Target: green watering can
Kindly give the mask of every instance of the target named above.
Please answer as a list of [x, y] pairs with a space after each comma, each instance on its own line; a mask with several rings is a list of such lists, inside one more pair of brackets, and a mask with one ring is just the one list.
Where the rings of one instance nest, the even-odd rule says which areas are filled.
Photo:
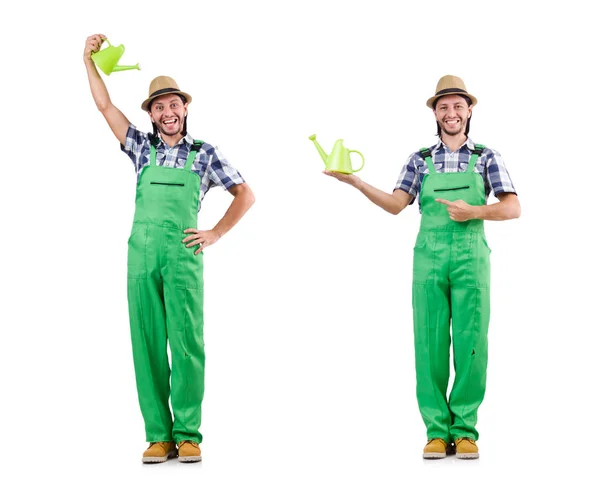
[[132, 66], [122, 66], [117, 64], [126, 49], [122, 44], [118, 46], [112, 46], [106, 38], [105, 40], [109, 47], [92, 54], [91, 58], [94, 62], [107, 76], [116, 71], [121, 71], [135, 69], [140, 70], [139, 63]]
[[[351, 174], [359, 171], [364, 167], [365, 161], [364, 156], [359, 151], [353, 150], [349, 150], [343, 146], [343, 139], [338, 139], [335, 143], [333, 149], [330, 155], [328, 156], [316, 140], [316, 135], [314, 134], [307, 138], [315, 143], [314, 144], [322, 158], [325, 164], [325, 169], [328, 171], [332, 171], [347, 174]], [[356, 153], [360, 155], [362, 159], [362, 163], [361, 167], [355, 170], [352, 169], [352, 165], [350, 157], [350, 153]]]

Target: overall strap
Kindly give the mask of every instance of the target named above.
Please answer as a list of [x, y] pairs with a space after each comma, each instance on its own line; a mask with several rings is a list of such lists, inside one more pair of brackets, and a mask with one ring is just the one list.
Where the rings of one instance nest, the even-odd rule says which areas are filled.
[[150, 143], [150, 157], [149, 166], [156, 166], [156, 146], [158, 146], [159, 142], [160, 141], [158, 137], [152, 134], [149, 135]]
[[431, 152], [428, 148], [421, 148], [419, 152], [423, 160], [424, 159], [425, 160], [428, 167], [429, 173], [432, 174], [437, 173], [432, 159]]
[[469, 163], [466, 172], [469, 173], [473, 172], [477, 160], [482, 153], [485, 148], [485, 146], [481, 144], [476, 144], [474, 149], [470, 157]]
[[189, 153], [185, 164], [184, 169], [190, 171], [195, 159], [197, 153], [200, 151], [201, 147], [204, 143], [203, 141], [199, 140], [194, 140], [194, 143], [191, 148]]

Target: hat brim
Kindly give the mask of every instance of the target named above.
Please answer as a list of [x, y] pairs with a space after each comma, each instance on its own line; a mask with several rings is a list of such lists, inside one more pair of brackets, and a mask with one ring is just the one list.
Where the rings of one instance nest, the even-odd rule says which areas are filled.
[[151, 95], [151, 96], [142, 103], [141, 108], [146, 111], [149, 111], [148, 106], [152, 101], [161, 96], [172, 94], [180, 95], [186, 98], [188, 104], [192, 102], [192, 96], [184, 92], [174, 88], [167, 88], [164, 90], [159, 90]]
[[460, 90], [458, 91], [446, 92], [439, 94], [436, 95], [428, 99], [426, 104], [428, 107], [433, 109], [433, 105], [436, 100], [444, 96], [455, 95], [462, 95], [466, 96], [470, 98], [472, 102], [472, 106], [476, 105], [477, 103], [477, 98], [470, 94], [465, 91]]

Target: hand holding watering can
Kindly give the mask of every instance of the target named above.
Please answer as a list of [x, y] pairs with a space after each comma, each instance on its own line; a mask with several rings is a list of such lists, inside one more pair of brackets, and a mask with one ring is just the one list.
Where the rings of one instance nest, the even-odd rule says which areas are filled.
[[[134, 69], [140, 69], [139, 64], [128, 66], [119, 65], [117, 64], [126, 49], [122, 44], [118, 46], [112, 46], [105, 35], [99, 34], [88, 37], [84, 54], [84, 61], [93, 61], [107, 76], [116, 71], [122, 71]], [[103, 41], [107, 43], [108, 47], [100, 50]]]

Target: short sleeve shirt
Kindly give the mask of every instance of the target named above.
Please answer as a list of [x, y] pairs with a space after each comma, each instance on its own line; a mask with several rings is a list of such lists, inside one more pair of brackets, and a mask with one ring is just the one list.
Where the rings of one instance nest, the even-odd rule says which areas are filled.
[[[500, 154], [496, 151], [486, 147], [478, 158], [475, 165], [475, 171], [483, 176], [486, 198], [492, 191], [496, 197], [500, 193], [517, 193]], [[434, 146], [430, 148], [433, 162], [437, 172], [465, 172], [469, 162], [471, 154], [475, 148], [475, 143], [468, 137], [466, 142], [456, 151], [452, 152], [441, 140]], [[402, 168], [394, 190], [400, 189], [415, 197], [419, 195], [424, 175], [429, 173], [427, 164], [418, 151], [411, 154]]]
[[[215, 185], [227, 189], [235, 185], [244, 183], [245, 181], [239, 172], [231, 165], [217, 148], [208, 143], [204, 143], [195, 158], [191, 171], [198, 174], [201, 180], [198, 210], [206, 192]], [[142, 169], [149, 164], [150, 156], [150, 134], [142, 132], [130, 124], [127, 132], [125, 146], [121, 145], [121, 150], [129, 156], [135, 167], [138, 180]], [[156, 155], [157, 165], [166, 167], [183, 168], [194, 141], [191, 135], [187, 135], [171, 148], [161, 139], [156, 148]]]

